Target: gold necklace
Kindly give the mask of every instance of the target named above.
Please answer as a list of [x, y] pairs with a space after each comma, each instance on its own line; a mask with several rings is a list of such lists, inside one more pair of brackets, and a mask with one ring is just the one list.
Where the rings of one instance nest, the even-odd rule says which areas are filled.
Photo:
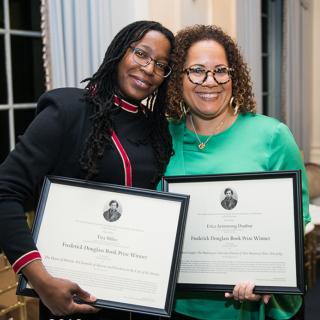
[[203, 149], [207, 146], [206, 145], [212, 137], [213, 136], [215, 135], [222, 126], [224, 124], [227, 114], [225, 116], [219, 123], [216, 127], [215, 126], [214, 133], [212, 135], [208, 136], [206, 140], [205, 141], [201, 141], [196, 130], [193, 121], [191, 113], [190, 116], [190, 121], [196, 137], [198, 141], [199, 142], [198, 147], [201, 151]]

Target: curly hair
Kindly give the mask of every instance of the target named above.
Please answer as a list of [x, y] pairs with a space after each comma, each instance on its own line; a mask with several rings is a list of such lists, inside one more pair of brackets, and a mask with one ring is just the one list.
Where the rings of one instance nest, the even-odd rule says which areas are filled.
[[[126, 26], [114, 37], [107, 50], [103, 61], [96, 73], [92, 77], [82, 80], [88, 82], [87, 86], [86, 101], [94, 108], [94, 113], [91, 118], [92, 126], [82, 152], [80, 160], [80, 164], [83, 170], [87, 172], [86, 178], [89, 179], [98, 174], [97, 160], [102, 158], [106, 147], [112, 145], [111, 135], [113, 127], [111, 119], [111, 114], [114, 107], [113, 101], [115, 93], [118, 93], [117, 74], [118, 65], [124, 56], [131, 44], [142, 39], [147, 32], [152, 30], [161, 32], [168, 40], [171, 48], [170, 56], [174, 48], [174, 36], [172, 32], [157, 22], [151, 21], [137, 21]], [[145, 112], [147, 117], [150, 122], [150, 129], [149, 136], [155, 157], [157, 171], [154, 176], [153, 180], [154, 184], [162, 175], [172, 153], [172, 144], [165, 113], [165, 99], [168, 82], [166, 77], [157, 90], [147, 100], [147, 104]]]
[[213, 40], [222, 45], [225, 50], [228, 63], [233, 70], [232, 75], [232, 95], [234, 98], [232, 102], [232, 106], [237, 107], [239, 112], [245, 113], [249, 112], [256, 113], [256, 108], [248, 66], [244, 61], [237, 44], [220, 28], [214, 25], [195, 25], [183, 29], [176, 34], [176, 46], [173, 53], [174, 69], [168, 85], [167, 106], [167, 114], [169, 118], [177, 120], [181, 119], [184, 115], [181, 109], [181, 103], [183, 102], [182, 83], [182, 76], [185, 62], [187, 58], [188, 51], [194, 43], [204, 40]]

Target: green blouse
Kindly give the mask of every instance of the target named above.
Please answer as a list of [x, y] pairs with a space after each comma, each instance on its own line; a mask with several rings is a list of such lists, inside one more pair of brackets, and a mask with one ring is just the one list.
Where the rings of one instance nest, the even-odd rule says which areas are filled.
[[[199, 143], [194, 133], [186, 128], [185, 121], [175, 122], [170, 122], [170, 129], [173, 140], [173, 146], [175, 153], [172, 157], [166, 171], [166, 176], [173, 175], [217, 174], [228, 173], [253, 172], [283, 170], [292, 170], [301, 169], [303, 184], [302, 188], [304, 224], [311, 222], [308, 210], [309, 200], [306, 175], [300, 152], [290, 131], [287, 126], [275, 119], [260, 115], [248, 114], [244, 115], [240, 114], [231, 127], [224, 131], [211, 137], [205, 148], [201, 150], [197, 147]], [[256, 302], [246, 301], [242, 304], [232, 299], [224, 299], [224, 293], [193, 292], [177, 293], [175, 311], [199, 319], [222, 320], [241, 319], [245, 320], [264, 319], [266, 315], [275, 319], [290, 319], [300, 308], [302, 301], [301, 297], [297, 295], [273, 295], [268, 304], [264, 305], [262, 301]], [[199, 135], [202, 142], [208, 137]]]

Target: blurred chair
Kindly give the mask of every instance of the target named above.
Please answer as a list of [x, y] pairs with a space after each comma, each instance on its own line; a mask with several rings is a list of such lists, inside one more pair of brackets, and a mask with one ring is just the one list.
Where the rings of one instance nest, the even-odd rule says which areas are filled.
[[310, 288], [315, 284], [316, 278], [316, 261], [315, 257], [316, 247], [316, 241], [315, 226], [312, 222], [308, 224], [307, 225], [305, 229], [304, 248], [304, 267], [306, 279], [307, 287]]
[[[17, 277], [6, 257], [0, 250], [0, 320], [5, 320], [9, 319], [16, 320], [38, 320], [39, 316], [38, 305], [38, 299], [26, 297], [18, 296], [16, 295], [17, 281]], [[34, 215], [33, 211], [31, 211], [26, 213], [28, 223], [31, 228]]]
[[306, 163], [305, 166], [307, 174], [308, 180], [308, 184], [310, 200], [311, 203], [320, 206], [320, 165], [313, 163]]
[[311, 216], [312, 222], [314, 225], [314, 252], [314, 274], [313, 276], [316, 281], [317, 275], [318, 264], [320, 260], [320, 206], [319, 206], [311, 204], [309, 206], [309, 211]]
[[23, 298], [16, 295], [17, 279], [15, 274], [7, 260], [4, 254], [0, 254], [0, 319], [28, 320], [27, 319], [26, 304]]
[[[306, 163], [305, 165], [308, 178], [308, 184], [310, 200], [309, 212], [310, 212], [312, 223], [314, 225], [314, 229], [311, 236], [308, 237], [311, 239], [306, 240], [307, 244], [312, 245], [308, 242], [313, 242], [314, 249], [313, 256], [309, 256], [312, 260], [313, 267], [312, 268], [312, 283], [316, 282], [318, 264], [320, 260], [320, 165], [313, 163]], [[311, 250], [311, 247], [307, 248]]]

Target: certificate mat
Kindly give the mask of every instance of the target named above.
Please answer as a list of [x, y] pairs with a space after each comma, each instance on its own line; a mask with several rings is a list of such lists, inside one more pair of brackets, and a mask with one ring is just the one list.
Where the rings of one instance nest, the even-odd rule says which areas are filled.
[[[171, 314], [174, 291], [178, 273], [178, 263], [182, 246], [183, 233], [189, 196], [171, 194], [135, 188], [131, 188], [52, 176], [45, 179], [33, 229], [33, 235], [45, 266], [49, 273], [56, 277], [64, 278], [73, 281], [98, 298], [95, 306], [166, 316]], [[35, 294], [22, 277], [17, 293], [25, 295]]]
[[178, 288], [205, 291], [231, 291], [235, 284], [241, 281], [251, 281], [255, 283], [255, 293], [282, 293], [303, 294], [305, 289], [303, 267], [303, 221], [301, 191], [301, 171], [278, 171], [274, 172], [233, 174], [163, 177], [162, 186], [165, 191], [190, 195], [189, 209], [187, 217], [178, 283]]

